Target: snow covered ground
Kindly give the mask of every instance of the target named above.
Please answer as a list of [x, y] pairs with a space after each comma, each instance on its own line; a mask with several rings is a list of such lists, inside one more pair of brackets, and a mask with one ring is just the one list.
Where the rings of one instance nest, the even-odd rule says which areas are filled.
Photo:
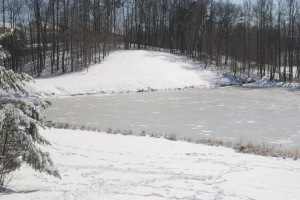
[[139, 50], [128, 50], [126, 51], [117, 51], [110, 54], [102, 63], [92, 66], [86, 71], [67, 74], [56, 77], [35, 79], [37, 81], [28, 85], [27, 89], [32, 95], [49, 96], [66, 96], [80, 94], [118, 93], [142, 91], [163, 90], [196, 87], [203, 87], [208, 88], [223, 85], [231, 85], [236, 83], [233, 77], [214, 73], [209, 70], [205, 70], [202, 66], [185, 57], [162, 52]]
[[243, 84], [243, 86], [248, 87], [255, 87], [268, 88], [272, 87], [281, 88], [300, 89], [300, 83], [292, 83], [288, 82], [284, 83], [285, 82], [272, 82], [265, 79], [263, 79], [259, 80], [259, 81], [248, 84]]
[[300, 195], [300, 160], [295, 161], [288, 159], [265, 157], [236, 153], [231, 149], [220, 147], [214, 147], [177, 141], [147, 137], [127, 136], [75, 130], [52, 129], [41, 131], [43, 135], [51, 141], [52, 146], [42, 148], [50, 152], [52, 158], [61, 174], [62, 179], [56, 179], [47, 175], [38, 173], [25, 166], [16, 172], [9, 191], [0, 195], [0, 200], [29, 200], [48, 199], [58, 200], [69, 199], [88, 200], [92, 199], [115, 200], [140, 200], [147, 199], [152, 200], [173, 199], [196, 200], [222, 199], [239, 200], [249, 199], [296, 200]]

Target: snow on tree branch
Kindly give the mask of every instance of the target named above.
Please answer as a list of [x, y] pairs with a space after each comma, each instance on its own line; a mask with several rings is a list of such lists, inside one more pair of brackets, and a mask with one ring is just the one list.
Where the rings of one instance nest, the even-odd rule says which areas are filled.
[[[3, 186], [7, 174], [17, 169], [25, 162], [34, 169], [40, 172], [45, 172], [56, 177], [60, 177], [58, 170], [54, 166], [49, 154], [38, 148], [37, 144], [51, 145], [49, 141], [39, 134], [39, 127], [46, 128], [46, 123], [45, 116], [43, 112], [46, 108], [50, 106], [50, 102], [39, 99], [32, 100], [12, 98], [0, 97], [0, 187]], [[7, 71], [2, 67], [0, 67], [0, 88], [6, 91], [13, 90], [17, 92], [21, 92], [27, 94], [26, 90], [23, 87], [25, 83], [31, 81], [31, 77], [25, 74], [15, 74], [12, 70]]]

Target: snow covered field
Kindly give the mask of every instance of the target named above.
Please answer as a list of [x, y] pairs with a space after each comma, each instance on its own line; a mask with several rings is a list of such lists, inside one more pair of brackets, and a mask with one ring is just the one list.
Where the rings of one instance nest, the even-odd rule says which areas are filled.
[[199, 200], [221, 199], [240, 200], [248, 199], [297, 200], [300, 195], [300, 161], [294, 161], [289, 159], [273, 158], [236, 153], [231, 149], [220, 147], [214, 147], [177, 141], [145, 137], [114, 135], [102, 133], [68, 130], [53, 129], [41, 132], [50, 141], [53, 147], [41, 147], [50, 152], [51, 156], [62, 176], [61, 180], [43, 174], [39, 174], [24, 166], [16, 173], [10, 187], [11, 191], [0, 195], [0, 200], [30, 200], [47, 199], [60, 200], [69, 199], [88, 200], [92, 199], [115, 200], [140, 200], [147, 199], [151, 200], [170, 199]]
[[202, 87], [207, 88], [222, 85], [231, 85], [236, 83], [232, 76], [218, 75], [208, 70], [204, 70], [202, 66], [185, 57], [167, 53], [141, 50], [128, 50], [126, 51], [117, 51], [110, 54], [102, 63], [92, 66], [86, 71], [62, 75], [57, 77], [36, 79], [36, 82], [28, 85], [27, 89], [31, 95], [52, 96], [65, 96], [81, 94], [121, 93], [141, 91], [164, 90], [184, 88], [195, 87]]

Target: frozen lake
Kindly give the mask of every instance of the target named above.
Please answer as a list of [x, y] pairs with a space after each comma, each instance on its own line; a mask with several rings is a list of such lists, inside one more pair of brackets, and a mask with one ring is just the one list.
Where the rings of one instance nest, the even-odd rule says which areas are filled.
[[293, 145], [300, 146], [300, 90], [294, 90], [271, 88], [263, 89], [257, 88], [225, 87], [216, 89], [199, 89], [176, 91], [145, 93], [122, 94], [114, 95], [80, 96], [55, 98], [50, 99], [53, 105], [46, 113], [48, 119], [58, 122], [66, 122], [98, 128], [105, 130], [110, 127], [113, 129], [118, 129], [131, 130], [135, 133], [139, 133], [144, 130], [158, 133], [175, 134], [179, 137], [184, 136], [196, 139], [206, 137], [225, 140], [232, 140], [236, 141], [240, 139], [258, 142], [262, 141], [288, 144]]

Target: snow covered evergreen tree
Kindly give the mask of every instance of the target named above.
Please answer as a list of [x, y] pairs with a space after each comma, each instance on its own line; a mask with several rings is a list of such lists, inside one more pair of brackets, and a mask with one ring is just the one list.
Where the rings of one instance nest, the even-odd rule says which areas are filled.
[[[26, 163], [34, 169], [40, 172], [45, 172], [56, 177], [60, 177], [58, 171], [53, 167], [53, 163], [48, 153], [41, 150], [38, 146], [38, 144], [42, 144], [51, 145], [44, 137], [39, 134], [39, 127], [45, 128], [47, 124], [42, 110], [46, 109], [51, 103], [40, 99], [30, 101], [25, 99], [1, 97], [0, 95], [0, 188], [4, 186], [8, 174], [19, 168], [24, 163]], [[0, 67], [0, 90], [5, 91], [13, 90], [17, 92], [21, 92], [27, 94], [26, 90], [24, 88], [24, 84], [33, 80], [28, 74], [17, 74], [10, 70], [6, 70], [2, 67]]]

